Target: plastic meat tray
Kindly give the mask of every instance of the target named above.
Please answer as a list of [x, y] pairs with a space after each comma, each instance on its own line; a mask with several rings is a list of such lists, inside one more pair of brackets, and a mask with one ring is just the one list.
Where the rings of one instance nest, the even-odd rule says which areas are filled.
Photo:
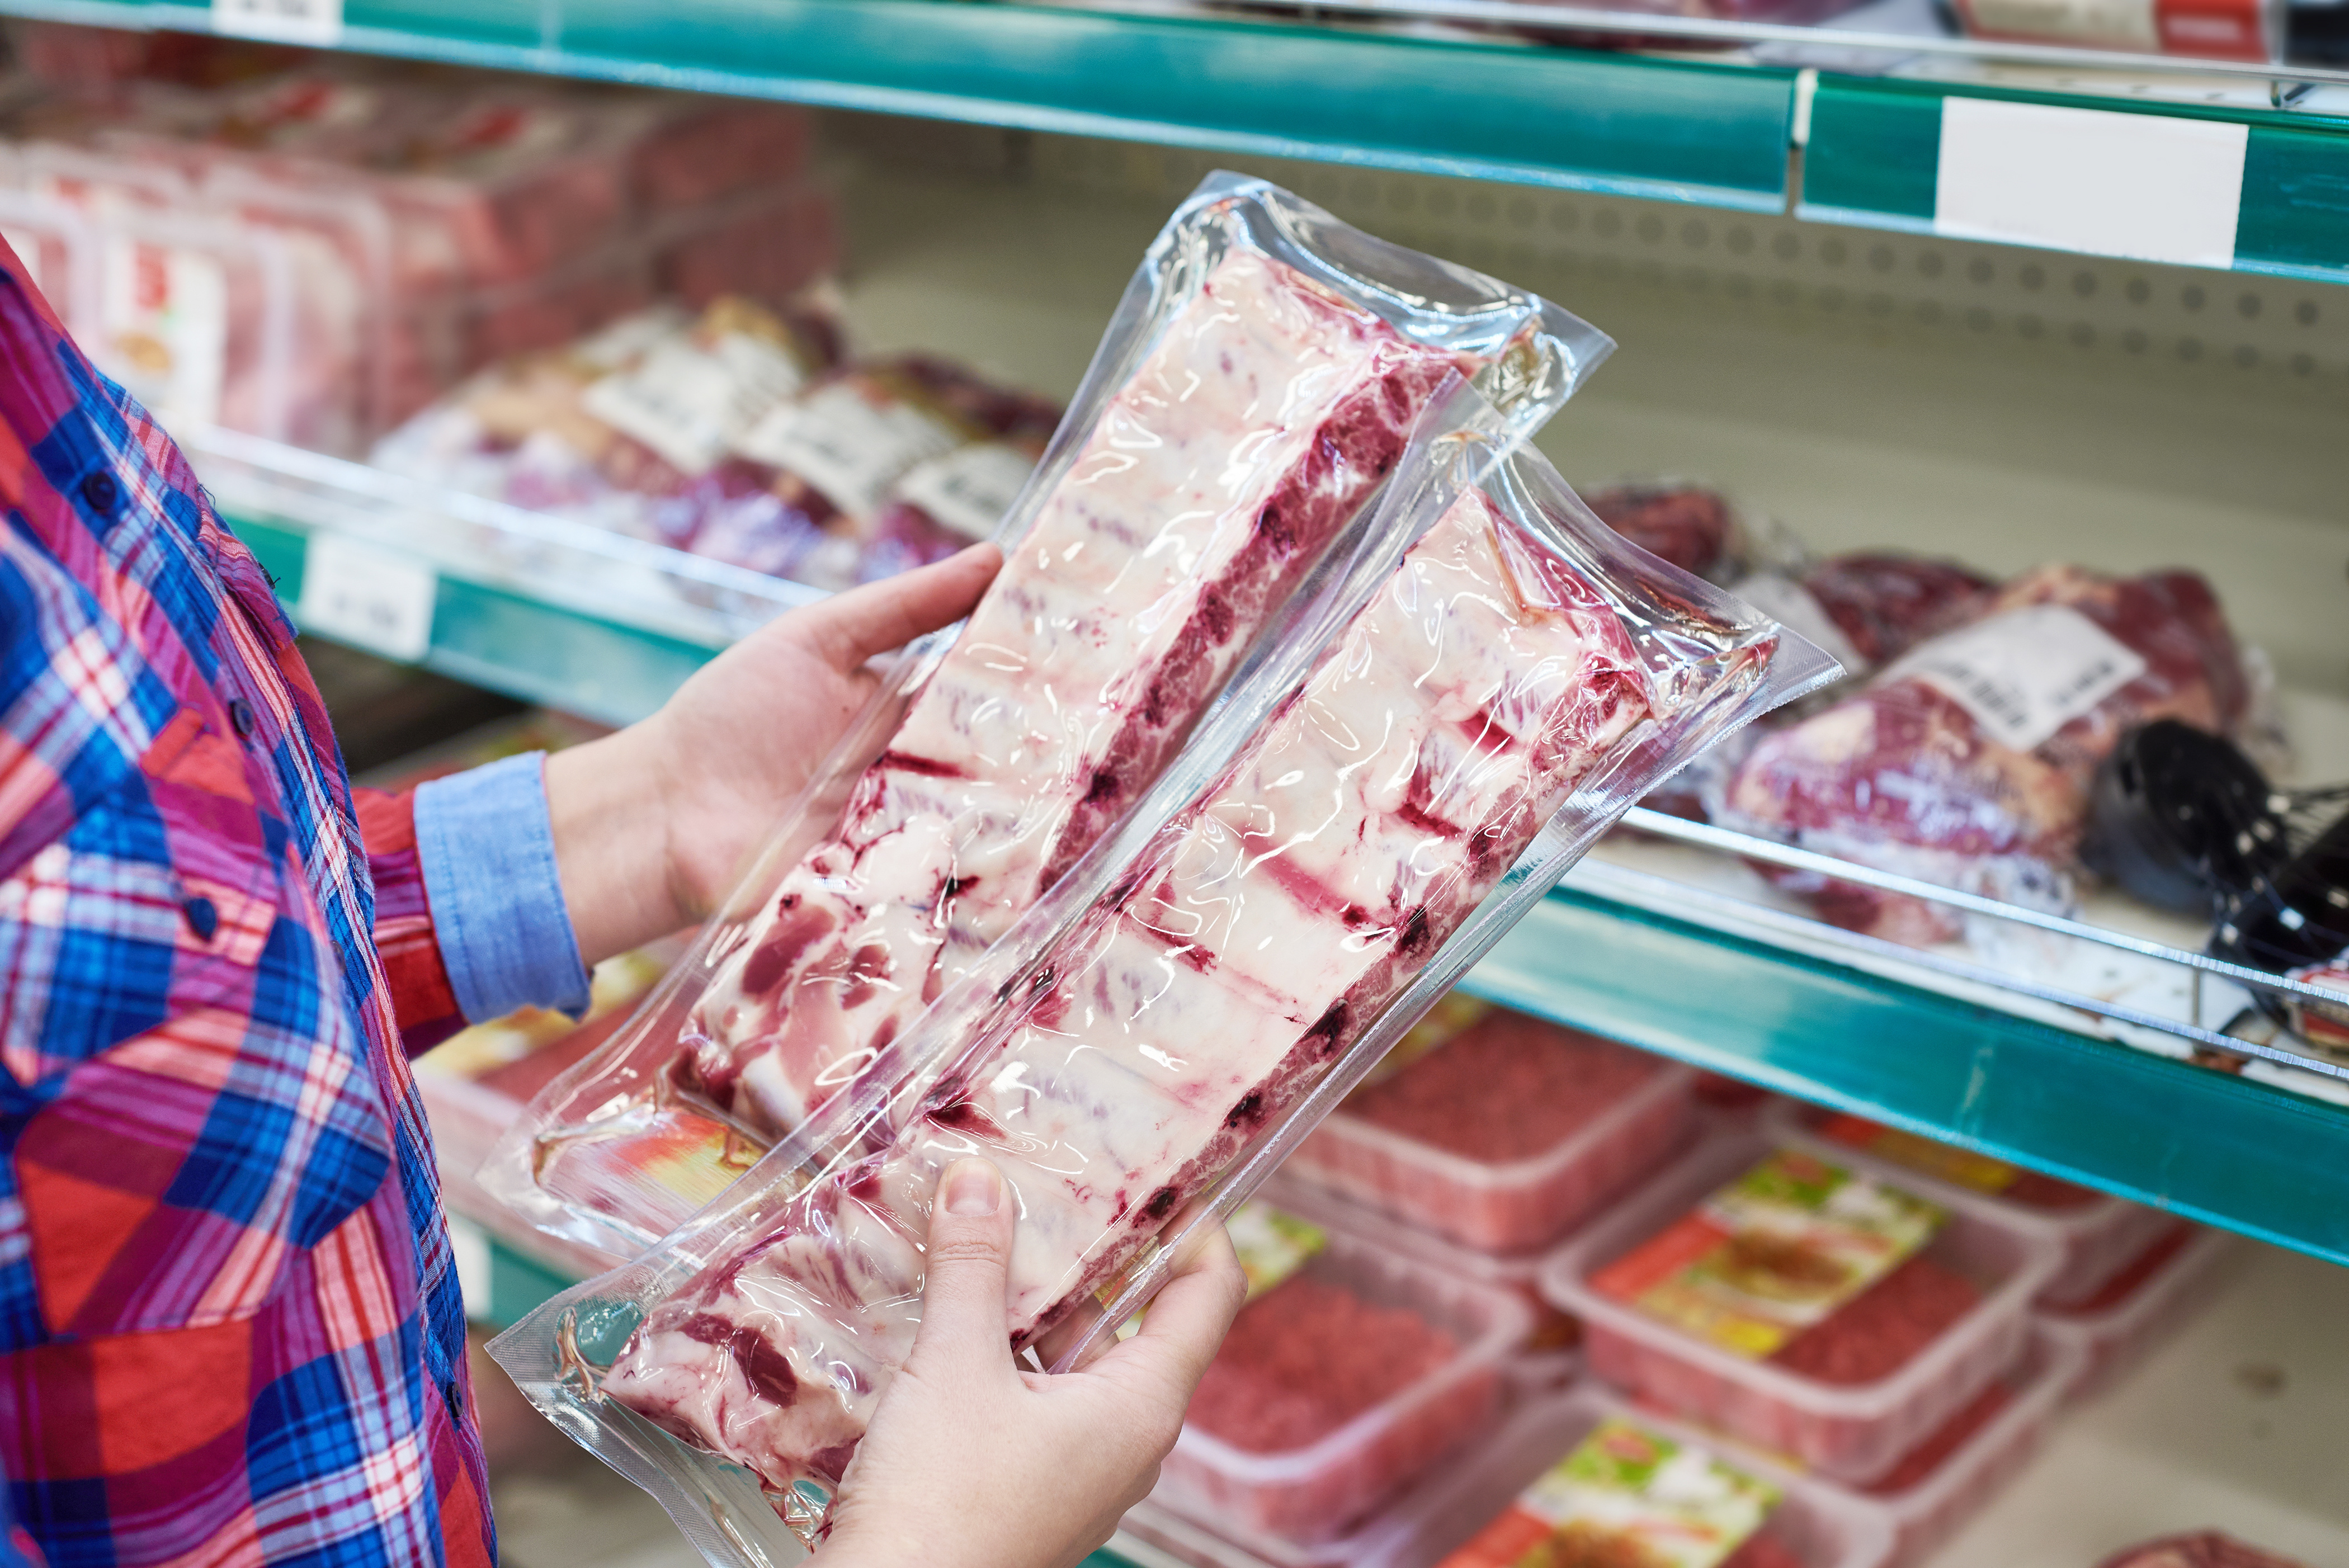
[[2042, 1331], [2052, 1338], [2078, 1349], [2081, 1357], [2070, 1397], [2084, 1399], [2108, 1387], [2207, 1298], [2228, 1276], [2223, 1264], [2236, 1250], [2236, 1237], [2179, 1221], [2175, 1233], [2154, 1243], [2168, 1254], [2152, 1263], [2140, 1280], [2125, 1277], [2137, 1272], [2137, 1264], [2124, 1271], [2116, 1288], [2075, 1309], [2043, 1309], [2036, 1317]]
[[1526, 1159], [1491, 1163], [1436, 1147], [1338, 1109], [1292, 1155], [1286, 1168], [1293, 1174], [1476, 1250], [1499, 1253], [1522, 1253], [1552, 1245], [1606, 1201], [1664, 1162], [1683, 1146], [1693, 1120], [1694, 1068], [1658, 1060], [1649, 1077], [1545, 1152]]
[[1830, 1112], [1796, 1101], [1779, 1101], [1765, 1114], [1764, 1124], [1779, 1140], [1894, 1180], [1908, 1190], [1943, 1204], [1992, 1204], [2018, 1225], [2043, 1234], [2058, 1249], [2060, 1265], [2040, 1295], [2042, 1306], [2075, 1305], [2093, 1297], [2109, 1279], [2161, 1237], [2175, 1222], [2167, 1212], [2082, 1188], [2080, 1202], [2059, 1207], [2040, 1205], [1952, 1182], [1825, 1137], [1815, 1130]]
[[2007, 1401], [1922, 1474], [1862, 1491], [1858, 1501], [1883, 1510], [1894, 1538], [1892, 1563], [1901, 1568], [1921, 1563], [1969, 1522], [2023, 1470], [2043, 1440], [2070, 1387], [2078, 1379], [2085, 1357], [2081, 1349], [2043, 1331], [2033, 1335], [2023, 1359], [1992, 1387], [2004, 1386]]
[[1784, 1497], [1763, 1529], [1808, 1568], [1882, 1568], [1891, 1560], [1892, 1528], [1889, 1514], [1835, 1487], [1795, 1474], [1623, 1403], [1606, 1390], [1589, 1383], [1526, 1405], [1486, 1443], [1448, 1469], [1443, 1481], [1422, 1491], [1362, 1540], [1360, 1568], [1433, 1568], [1501, 1511], [1523, 1490], [1609, 1417], [1628, 1418], [1671, 1436], [1713, 1447], [1725, 1461], [1779, 1485]]
[[1833, 1385], [1705, 1344], [1590, 1287], [1590, 1275], [1658, 1233], [1778, 1147], [1773, 1140], [1749, 1134], [1713, 1140], [1663, 1173], [1552, 1258], [1543, 1273], [1544, 1294], [1584, 1323], [1586, 1362], [1593, 1374], [1640, 1398], [1848, 1481], [1872, 1481], [1965, 1407], [2021, 1356], [2031, 1326], [2027, 1309], [2057, 1264], [2050, 1243], [1980, 1204], [1958, 1208], [1921, 1254], [1972, 1280], [1982, 1291], [1978, 1304], [1899, 1369], [1869, 1384]]
[[1247, 1452], [1188, 1425], [1164, 1463], [1155, 1498], [1163, 1504], [1223, 1532], [1267, 1536], [1301, 1544], [1329, 1540], [1491, 1425], [1509, 1390], [1505, 1363], [1527, 1336], [1532, 1312], [1516, 1297], [1491, 1287], [1448, 1277], [1379, 1242], [1330, 1226], [1327, 1244], [1292, 1277], [1317, 1277], [1381, 1306], [1406, 1306], [1454, 1336], [1459, 1352], [1424, 1377], [1311, 1444], [1288, 1451]]

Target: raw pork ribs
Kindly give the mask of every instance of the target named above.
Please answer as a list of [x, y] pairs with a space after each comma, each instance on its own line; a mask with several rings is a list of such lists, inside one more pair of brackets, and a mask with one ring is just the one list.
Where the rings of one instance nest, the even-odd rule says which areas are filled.
[[773, 1488], [838, 1479], [916, 1327], [930, 1194], [948, 1162], [978, 1152], [1002, 1170], [1019, 1205], [1006, 1326], [1014, 1343], [1027, 1343], [1112, 1276], [1350, 1045], [1481, 901], [1581, 779], [1654, 709], [1651, 684], [1619, 619], [1591, 586], [1534, 546], [1474, 490], [1448, 511], [1242, 752], [1024, 971], [1031, 982], [977, 1028], [878, 1152], [840, 1162], [790, 1202], [762, 1235], [719, 1257], [650, 1313], [602, 1384], [606, 1394], [695, 1445], [754, 1470]]
[[1237, 250], [1224, 260], [1106, 409], [953, 647], [916, 697], [887, 750], [857, 781], [833, 837], [808, 852], [739, 937], [688, 1023], [676, 1077], [757, 1131], [780, 1137], [875, 1057], [1146, 789], [1269, 614], [1402, 454], [1414, 421], [1456, 359], [1418, 345], [1262, 254]]

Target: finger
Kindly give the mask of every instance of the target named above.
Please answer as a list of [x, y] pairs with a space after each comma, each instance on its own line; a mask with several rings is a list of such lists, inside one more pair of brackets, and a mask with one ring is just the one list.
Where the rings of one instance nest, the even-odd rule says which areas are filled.
[[1185, 1398], [1204, 1374], [1245, 1301], [1248, 1283], [1222, 1224], [1199, 1227], [1176, 1264], [1176, 1273], [1152, 1300], [1137, 1336], [1119, 1348], [1157, 1362], [1176, 1381]]
[[970, 612], [1003, 562], [1000, 551], [991, 543], [974, 544], [947, 560], [835, 594], [800, 611], [799, 632], [825, 661], [841, 670], [850, 670], [922, 634], [950, 624]]
[[1008, 1264], [1016, 1221], [1007, 1187], [997, 1167], [981, 1158], [957, 1160], [942, 1176], [934, 1195], [926, 1257], [924, 1303], [913, 1356], [928, 1361], [945, 1357], [966, 1367], [980, 1364], [1009, 1373], [1007, 1310]]
[[[1038, 1358], [1048, 1371], [1059, 1367], [1061, 1357], [1097, 1325], [1103, 1315], [1100, 1305], [1089, 1296], [1079, 1301], [1061, 1322], [1055, 1325], [1035, 1341]], [[1104, 1332], [1088, 1346], [1081, 1358], [1070, 1370], [1080, 1369], [1100, 1357], [1115, 1343], [1113, 1336]]]

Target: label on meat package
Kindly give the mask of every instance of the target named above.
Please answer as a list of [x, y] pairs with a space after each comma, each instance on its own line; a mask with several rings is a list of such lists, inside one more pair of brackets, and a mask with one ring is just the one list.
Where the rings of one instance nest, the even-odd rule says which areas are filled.
[[100, 353], [107, 369], [160, 420], [173, 426], [217, 421], [225, 381], [229, 308], [226, 273], [219, 258], [201, 253], [119, 237], [107, 241], [101, 249], [99, 291]]
[[1764, 571], [1741, 580], [1729, 590], [1738, 598], [1819, 647], [1842, 665], [1847, 676], [1863, 674], [1872, 667], [1807, 588], [1798, 582], [1780, 573]]
[[1996, 1195], [2012, 1188], [2023, 1175], [2021, 1169], [2006, 1161], [1847, 1114], [1837, 1114], [1817, 1124], [1820, 1136], [1975, 1191]]
[[1035, 459], [1028, 452], [1008, 442], [974, 443], [914, 466], [895, 485], [895, 496], [918, 507], [942, 527], [974, 541], [987, 540], [1011, 507], [1035, 468]]
[[636, 365], [591, 383], [582, 401], [589, 413], [647, 446], [686, 475], [700, 475], [714, 467], [746, 429], [800, 387], [803, 378], [799, 364], [781, 346], [747, 333], [725, 333], [707, 341], [685, 335], [654, 344]]
[[1723, 1189], [1670, 1227], [1593, 1275], [1595, 1288], [1711, 1344], [1748, 1358], [1765, 1359], [1883, 1277], [1930, 1241], [1948, 1217], [1943, 1210], [1899, 1189], [1795, 1151], [1781, 1151]]
[[1762, 1526], [1781, 1499], [1779, 1488], [1735, 1470], [1698, 1445], [1679, 1442], [1622, 1418], [1609, 1418], [1528, 1488], [1475, 1537], [1443, 1560], [1438, 1568], [1524, 1568], [1527, 1564], [1636, 1564], [1638, 1568], [1717, 1568]]
[[214, 33], [259, 38], [328, 48], [340, 43], [343, 26], [343, 0], [212, 0], [211, 24]]
[[2030, 751], [2147, 672], [2145, 659], [2075, 608], [2044, 603], [2013, 610], [1933, 640], [1896, 663], [1892, 673], [1928, 683], [1964, 708], [1992, 738], [2018, 751]]
[[1978, 35], [2089, 44], [2155, 53], [2160, 46], [2153, 0], [1964, 0], [1968, 30]]
[[817, 488], [845, 514], [862, 520], [875, 512], [890, 485], [918, 463], [953, 450], [963, 439], [957, 428], [919, 404], [852, 378], [823, 387], [793, 402], [774, 408], [734, 444], [742, 456], [793, 472]]

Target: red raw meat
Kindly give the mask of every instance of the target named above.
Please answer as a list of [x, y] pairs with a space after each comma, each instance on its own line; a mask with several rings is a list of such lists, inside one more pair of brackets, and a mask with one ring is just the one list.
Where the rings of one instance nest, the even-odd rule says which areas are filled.
[[[682, 1040], [678, 1081], [761, 1131], [780, 1136], [841, 1088], [920, 1016], [968, 959], [984, 951], [1146, 788], [1265, 620], [1402, 455], [1416, 416], [1455, 364], [1252, 251], [1232, 253], [1116, 395], [954, 646], [913, 701], [888, 748], [858, 781], [831, 840], [809, 851], [722, 958]], [[829, 503], [806, 485], [786, 505]]]
[[1997, 595], [1997, 583], [1952, 562], [1887, 552], [1855, 552], [1827, 559], [1803, 571], [1799, 582], [1871, 667], [1881, 667], [1926, 639], [1979, 617]]
[[1925, 1255], [1909, 1259], [1826, 1318], [1791, 1340], [1770, 1358], [1774, 1365], [1830, 1385], [1856, 1385], [1874, 1382], [1899, 1370], [1979, 1304], [1982, 1291], [1973, 1283]]
[[1657, 1058], [1526, 1015], [1498, 1010], [1396, 1073], [1356, 1093], [1345, 1105], [1345, 1114], [1470, 1159], [1491, 1163], [1526, 1159], [1547, 1151], [1663, 1069]]
[[699, 1447], [751, 1469], [771, 1488], [838, 1478], [915, 1332], [929, 1202], [946, 1163], [981, 1151], [1000, 1168], [1022, 1217], [1007, 1295], [1007, 1334], [1024, 1346], [1113, 1276], [1336, 1060], [1455, 931], [1575, 789], [1653, 711], [1649, 673], [1612, 605], [1556, 559], [1533, 548], [1473, 490], [1444, 515], [1221, 776], [1173, 818], [1113, 891], [1067, 926], [1030, 970], [1040, 981], [976, 1027], [957, 1057], [894, 1098], [892, 1141], [882, 1152], [837, 1165], [794, 1196], [756, 1239], [722, 1253], [650, 1311], [601, 1383], [605, 1394]]
[[[1909, 660], [1930, 660], [1949, 639], [1991, 636], [2007, 614], [2038, 606], [2067, 606], [2143, 662], [2143, 671], [2026, 752], [2001, 744], [1964, 705], [1899, 662], [1862, 692], [1794, 727], [1762, 737], [1733, 778], [1723, 814], [1730, 825], [1945, 885], [2044, 904], [2065, 904], [2094, 770], [2127, 727], [2168, 717], [2223, 734], [2241, 721], [2249, 704], [2249, 684], [2233, 639], [2207, 583], [2185, 571], [2116, 579], [2059, 564], [2038, 569], [2004, 588], [1981, 622], [1912, 650]], [[1961, 922], [1942, 908], [1802, 873], [1775, 873], [1781, 884], [1812, 896], [1824, 917], [1851, 928], [1920, 944], [1958, 935]]]
[[1721, 565], [1728, 552], [1733, 523], [1731, 511], [1724, 498], [1711, 490], [1688, 485], [1627, 485], [1595, 491], [1583, 498], [1595, 514], [1622, 537], [1663, 560], [1700, 576]]
[[1190, 1424], [1245, 1452], [1273, 1453], [1308, 1447], [1456, 1357], [1460, 1347], [1452, 1336], [1408, 1308], [1373, 1305], [1340, 1285], [1301, 1274], [1280, 1284], [1244, 1308], [1199, 1386], [1186, 1416]]

